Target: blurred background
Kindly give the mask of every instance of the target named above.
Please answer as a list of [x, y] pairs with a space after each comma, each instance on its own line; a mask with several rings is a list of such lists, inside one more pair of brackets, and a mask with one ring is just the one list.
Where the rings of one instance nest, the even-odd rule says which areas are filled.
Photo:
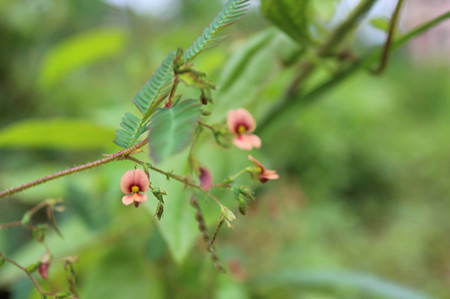
[[[450, 83], [450, 24], [447, 20], [393, 54], [387, 72], [377, 77], [363, 70], [299, 109], [260, 132], [264, 147], [257, 153], [270, 169], [276, 169], [282, 178], [259, 187], [247, 215], [238, 217], [234, 231], [224, 227], [217, 239], [216, 251], [229, 273], [225, 275], [217, 272], [195, 228], [194, 209], [188, 206], [175, 225], [168, 220], [158, 224], [148, 209], [124, 208], [120, 202], [120, 176], [134, 165], [126, 160], [60, 179], [0, 200], [0, 223], [20, 220], [23, 214], [37, 203], [48, 198], [63, 198], [67, 209], [55, 218], [65, 238], [49, 233], [47, 243], [55, 257], [76, 255], [77, 290], [81, 298], [416, 298], [450, 298]], [[131, 99], [169, 52], [179, 47], [188, 47], [221, 8], [225, 1], [201, 0], [62, 0], [5, 0], [0, 3], [0, 190], [12, 187], [65, 168], [80, 164], [119, 150], [111, 141], [125, 111], [135, 111]], [[227, 109], [243, 106], [254, 112], [258, 121], [283, 94], [296, 72], [295, 62], [285, 60], [296, 46], [261, 17], [258, 1], [253, 1], [249, 15], [227, 30], [228, 40], [195, 60], [195, 68], [206, 73], [219, 85], [214, 97], [218, 107], [213, 118], [223, 119]], [[20, 227], [0, 230], [0, 251], [24, 265], [37, 261], [47, 248], [32, 240], [31, 233]], [[449, 1], [408, 1], [399, 23], [403, 33], [449, 10]], [[0, 298], [41, 298], [24, 273], [6, 264], [0, 270]], [[47, 290], [67, 289], [63, 265], [51, 265], [48, 281], [37, 280]], [[232, 149], [225, 154], [217, 147], [212, 147], [217, 153], [206, 159], [225, 161], [246, 159], [246, 153]], [[211, 216], [206, 219], [213, 232], [217, 219]], [[327, 11], [333, 11], [335, 1], [324, 1]], [[368, 49], [350, 42], [358, 54]], [[45, 221], [45, 213], [36, 217]]]

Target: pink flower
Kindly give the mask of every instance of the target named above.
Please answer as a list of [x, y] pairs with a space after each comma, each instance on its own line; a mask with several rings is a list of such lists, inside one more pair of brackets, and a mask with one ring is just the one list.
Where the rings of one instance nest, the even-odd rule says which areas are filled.
[[139, 204], [146, 201], [148, 197], [143, 193], [148, 190], [149, 186], [149, 179], [147, 175], [140, 169], [135, 169], [137, 170], [132, 170], [126, 171], [121, 180], [120, 185], [122, 192], [130, 195], [126, 195], [122, 198], [122, 202], [124, 205], [128, 205], [132, 203], [138, 208]]
[[200, 167], [200, 174], [199, 178], [200, 184], [202, 188], [204, 191], [208, 191], [212, 186], [213, 181], [211, 171], [210, 173], [209, 169], [202, 167]]
[[227, 124], [230, 131], [235, 137], [233, 140], [234, 145], [244, 150], [250, 150], [255, 147], [256, 148], [261, 148], [261, 139], [256, 135], [250, 133], [254, 131], [256, 127], [256, 122], [252, 115], [245, 109], [240, 108], [236, 110], [229, 110], [227, 117]]
[[253, 173], [254, 177], [260, 181], [261, 183], [265, 183], [270, 180], [274, 180], [279, 178], [279, 176], [276, 172], [275, 170], [268, 170], [257, 160], [250, 155], [247, 157], [258, 167], [257, 171]]

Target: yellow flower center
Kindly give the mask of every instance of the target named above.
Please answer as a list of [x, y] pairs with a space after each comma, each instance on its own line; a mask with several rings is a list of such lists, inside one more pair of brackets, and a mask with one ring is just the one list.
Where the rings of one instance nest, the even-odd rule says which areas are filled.
[[247, 130], [246, 126], [242, 125], [239, 125], [237, 129], [237, 133], [240, 135], [247, 131]]
[[131, 191], [133, 192], [131, 193], [135, 193], [139, 192], [139, 187], [137, 186], [132, 186]]

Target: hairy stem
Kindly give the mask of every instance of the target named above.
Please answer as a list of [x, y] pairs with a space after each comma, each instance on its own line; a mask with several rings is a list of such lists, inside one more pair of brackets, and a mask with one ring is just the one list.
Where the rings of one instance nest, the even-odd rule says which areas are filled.
[[139, 143], [127, 149], [112, 154], [105, 158], [91, 162], [78, 166], [58, 172], [52, 174], [28, 183], [0, 192], [0, 198], [3, 197], [14, 194], [21, 191], [25, 190], [38, 185], [58, 178], [89, 169], [103, 165], [113, 161], [121, 160], [130, 155], [148, 143], [148, 139], [147, 138]]
[[195, 184], [190, 181], [185, 177], [178, 175], [171, 173], [173, 172], [168, 172], [158, 168], [150, 164], [130, 156], [123, 158], [134, 162], [147, 167], [169, 178], [175, 179], [176, 180], [186, 185], [200, 190], [203, 191], [203, 190], [200, 186]]

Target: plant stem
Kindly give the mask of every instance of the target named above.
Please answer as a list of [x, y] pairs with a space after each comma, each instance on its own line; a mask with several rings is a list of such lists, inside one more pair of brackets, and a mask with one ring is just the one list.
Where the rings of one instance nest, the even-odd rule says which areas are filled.
[[0, 225], [0, 230], [6, 228], [11, 227], [22, 226], [22, 222], [20, 221], [15, 221], [13, 222], [5, 223]]
[[[379, 58], [381, 54], [380, 51], [376, 51], [376, 52], [360, 60], [353, 63], [349, 66], [338, 72], [328, 79], [307, 93], [299, 97], [297, 101], [285, 101], [279, 106], [273, 109], [257, 129], [257, 133], [267, 128], [272, 123], [278, 119], [282, 118], [286, 118], [286, 114], [295, 110], [296, 107], [310, 103], [312, 99], [316, 98], [336, 85], [349, 77], [363, 67], [367, 67]], [[450, 11], [449, 11], [436, 18], [417, 27], [399, 38], [392, 43], [392, 50], [395, 50], [411, 39], [423, 32], [428, 30], [442, 22], [450, 18]]]
[[[321, 58], [330, 54], [344, 39], [361, 17], [367, 13], [376, 1], [377, 0], [367, 0], [361, 3], [354, 9], [346, 20], [336, 28], [329, 38], [317, 51], [317, 57]], [[300, 72], [294, 79], [288, 88], [284, 96], [277, 106], [273, 107], [258, 128], [257, 131], [263, 131], [268, 125], [274, 119], [276, 115], [284, 111], [286, 106], [291, 106], [290, 102], [294, 102], [298, 97], [301, 92], [301, 84], [316, 70], [316, 65], [309, 61], [305, 61], [300, 67]]]
[[105, 158], [88, 163], [75, 167], [58, 172], [52, 174], [47, 176], [25, 184], [0, 192], [0, 198], [5, 196], [14, 194], [21, 191], [28, 189], [35, 186], [58, 178], [99, 166], [106, 164], [110, 162], [120, 160], [125, 158], [148, 143], [148, 139], [147, 138], [139, 143], [127, 149], [112, 154]]
[[385, 43], [382, 54], [382, 57], [379, 65], [378, 68], [372, 71], [373, 74], [378, 75], [382, 73], [385, 69], [387, 65], [390, 51], [391, 45], [393, 39], [395, 27], [398, 22], [398, 20], [400, 12], [403, 2], [403, 0], [399, 0], [393, 15], [391, 19], [390, 26], [388, 32], [388, 36]]
[[184, 184], [191, 187], [204, 191], [201, 187], [201, 186], [195, 184], [191, 182], [186, 178], [179, 175], [174, 174], [170, 172], [167, 172], [154, 166], [149, 163], [144, 162], [140, 160], [130, 156], [128, 156], [124, 159], [130, 160], [134, 162], [147, 167], [159, 173], [183, 183]]
[[198, 124], [214, 132], [214, 128], [211, 126], [204, 123], [200, 121], [198, 121]]
[[[26, 273], [26, 274], [32, 282], [39, 293], [46, 296], [55, 296], [58, 294], [56, 293], [52, 293], [44, 291], [39, 285], [32, 275], [27, 270], [27, 269], [20, 265], [18, 263], [11, 259], [7, 257], [0, 252], [0, 258], [2, 258], [9, 263], [13, 265], [19, 269]], [[78, 298], [72, 295], [71, 298], [76, 299]]]

